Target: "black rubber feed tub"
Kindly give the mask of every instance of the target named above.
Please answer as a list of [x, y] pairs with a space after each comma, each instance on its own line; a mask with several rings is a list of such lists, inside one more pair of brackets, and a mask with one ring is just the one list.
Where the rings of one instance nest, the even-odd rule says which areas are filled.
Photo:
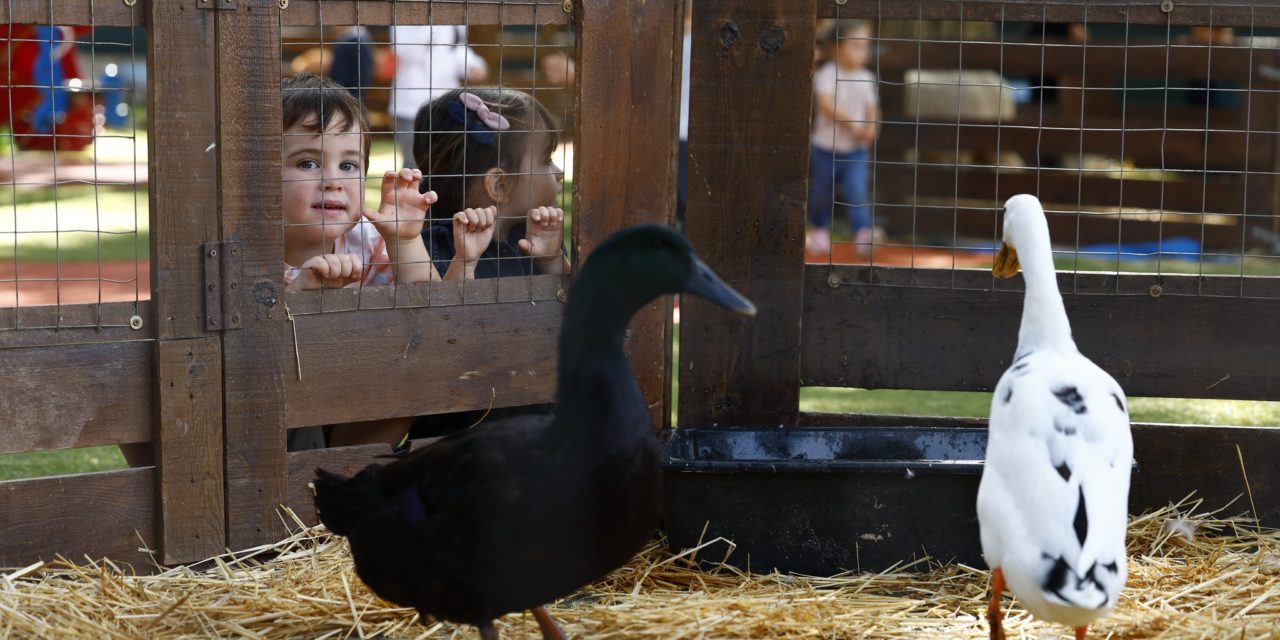
[[[847, 570], [877, 571], [928, 556], [944, 562], [960, 562], [983, 568], [975, 504], [986, 444], [986, 429], [905, 427], [895, 428], [808, 427], [763, 429], [679, 429], [664, 446], [665, 524], [673, 549], [686, 549], [721, 536], [737, 544], [727, 563], [759, 573], [774, 570], [824, 576]], [[720, 543], [699, 551], [699, 560], [714, 563], [724, 558], [727, 547]]]

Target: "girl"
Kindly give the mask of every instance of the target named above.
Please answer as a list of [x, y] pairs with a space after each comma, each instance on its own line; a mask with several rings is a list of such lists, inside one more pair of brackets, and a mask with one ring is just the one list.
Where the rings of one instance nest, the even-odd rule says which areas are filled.
[[[502, 276], [566, 273], [570, 265], [563, 251], [563, 211], [555, 206], [564, 172], [551, 160], [559, 136], [549, 111], [529, 95], [513, 89], [471, 89], [450, 91], [419, 109], [415, 122], [414, 153], [417, 165], [424, 168], [438, 197], [435, 210], [458, 211], [493, 208], [496, 212], [495, 242], [484, 251], [475, 270], [475, 278]], [[453, 260], [457, 248], [449, 221], [435, 222], [422, 235], [439, 269]]]

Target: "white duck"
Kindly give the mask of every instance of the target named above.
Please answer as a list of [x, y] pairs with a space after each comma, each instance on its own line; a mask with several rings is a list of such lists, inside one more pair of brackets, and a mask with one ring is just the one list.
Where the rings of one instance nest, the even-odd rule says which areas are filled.
[[1088, 624], [1113, 609], [1126, 579], [1125, 539], [1132, 445], [1125, 395], [1114, 379], [1077, 350], [1057, 285], [1045, 212], [1037, 198], [1023, 193], [1006, 201], [1003, 243], [992, 272], [1006, 278], [1018, 272], [1020, 259], [1025, 281], [1024, 308], [1014, 362], [997, 383], [992, 403], [986, 459], [978, 495], [977, 509], [984, 556], [992, 571], [992, 596], [988, 610], [992, 640], [1004, 640], [1000, 608], [1000, 596], [1006, 585], [1035, 617], [1072, 627], [1078, 640], [1084, 639]]

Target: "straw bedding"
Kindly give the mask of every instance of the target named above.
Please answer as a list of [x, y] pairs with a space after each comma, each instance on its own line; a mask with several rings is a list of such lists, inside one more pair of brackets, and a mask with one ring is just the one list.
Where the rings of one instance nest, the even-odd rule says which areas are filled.
[[[474, 629], [439, 623], [420, 625], [414, 611], [393, 606], [373, 596], [355, 576], [345, 542], [321, 528], [306, 528], [295, 521], [295, 534], [277, 544], [213, 559], [202, 568], [177, 567], [156, 575], [138, 576], [107, 561], [56, 562], [0, 572], [0, 638], [455, 638], [476, 638]], [[827, 578], [700, 571], [694, 565], [695, 550], [675, 555], [657, 540], [630, 563], [606, 579], [549, 608], [572, 638], [876, 638], [880, 639], [987, 638], [985, 607], [987, 573], [979, 568], [955, 565], [929, 565], [878, 574], [853, 574]], [[1090, 638], [1280, 638], [1280, 532], [1256, 529], [1250, 520], [1197, 513], [1195, 503], [1186, 503], [1133, 519], [1130, 526], [1130, 579], [1117, 610], [1090, 629]], [[1067, 630], [1033, 620], [1006, 596], [1009, 638], [1067, 638]], [[537, 638], [536, 624], [528, 614], [511, 614], [498, 623], [504, 638]]]

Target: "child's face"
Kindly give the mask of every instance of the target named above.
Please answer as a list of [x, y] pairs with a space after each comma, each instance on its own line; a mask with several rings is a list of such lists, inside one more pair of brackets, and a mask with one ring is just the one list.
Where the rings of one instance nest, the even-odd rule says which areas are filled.
[[552, 161], [551, 154], [544, 152], [548, 142], [545, 134], [535, 134], [530, 141], [519, 170], [519, 175], [514, 176], [509, 198], [499, 211], [499, 216], [524, 216], [533, 208], [547, 206], [555, 206], [560, 192], [563, 170]]
[[285, 233], [286, 250], [328, 253], [334, 240], [350, 230], [358, 220], [363, 210], [364, 191], [363, 187], [364, 165], [362, 136], [357, 124], [344, 127], [331, 124], [322, 136], [298, 126], [285, 131], [283, 141], [283, 212], [286, 224]]
[[869, 61], [870, 53], [870, 33], [868, 29], [858, 28], [846, 32], [845, 36], [840, 38], [837, 48], [837, 56], [839, 65], [847, 69], [856, 69], [865, 67]]

